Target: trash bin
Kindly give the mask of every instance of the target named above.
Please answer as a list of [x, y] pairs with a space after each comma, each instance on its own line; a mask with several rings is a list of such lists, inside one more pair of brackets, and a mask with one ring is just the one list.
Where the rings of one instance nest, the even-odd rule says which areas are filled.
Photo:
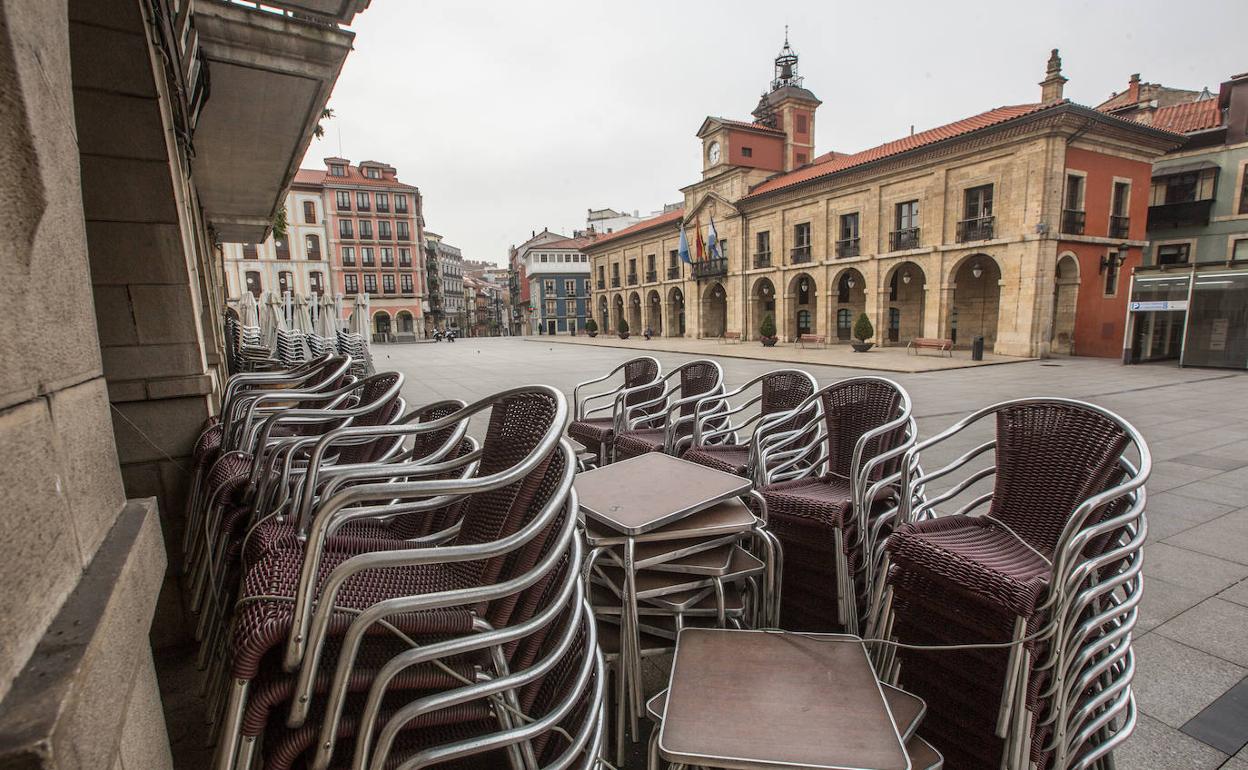
[[984, 354], [984, 340], [983, 336], [974, 336], [972, 342], [971, 359], [977, 361], [982, 361]]

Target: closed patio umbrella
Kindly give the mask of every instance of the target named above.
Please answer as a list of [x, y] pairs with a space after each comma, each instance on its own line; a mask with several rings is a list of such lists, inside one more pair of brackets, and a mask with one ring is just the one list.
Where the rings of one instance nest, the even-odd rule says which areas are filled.
[[294, 310], [294, 330], [304, 334], [310, 333], [314, 330], [308, 298], [296, 293], [293, 298]]
[[258, 310], [255, 296], [249, 291], [245, 291], [239, 301], [239, 320], [240, 326], [249, 327], [258, 327], [259, 323]]

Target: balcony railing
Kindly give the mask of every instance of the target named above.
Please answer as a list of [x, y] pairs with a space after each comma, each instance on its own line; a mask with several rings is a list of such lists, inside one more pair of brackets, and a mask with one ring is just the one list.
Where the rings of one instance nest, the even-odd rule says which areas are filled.
[[638, 277], [636, 273], [631, 273], [627, 275], [627, 285], [637, 285], [638, 281]]
[[382, 204], [378, 203], [375, 210], [379, 213], [389, 213], [390, 209], [388, 204]]
[[605, 290], [605, 280], [601, 278], [597, 280], [596, 285], [598, 290]]
[[676, 279], [680, 278], [681, 270], [679, 266], [673, 266], [667, 268], [667, 279]]
[[309, 260], [318, 260], [323, 259], [319, 250], [308, 250], [306, 258]]
[[645, 282], [650, 283], [657, 282], [658, 279], [656, 270], [648, 270], [645, 274]]
[[1147, 229], [1162, 228], [1169, 228], [1193, 226], [1206, 226], [1209, 222], [1214, 199], [1201, 200], [1176, 203], [1162, 204], [1149, 207]]
[[346, 211], [347, 212], [351, 211], [351, 207], [349, 203], [345, 204], [341, 203], [336, 203], [337, 211], [342, 212]]
[[722, 276], [727, 274], [727, 257], [717, 257], [693, 263], [693, 276], [697, 279]]
[[1062, 213], [1061, 232], [1066, 234], [1079, 235], [1084, 233], [1086, 218], [1086, 213], [1083, 211], [1066, 209]]
[[798, 246], [791, 249], [791, 263], [797, 264], [810, 262], [812, 257], [810, 244]]
[[410, 232], [399, 231], [396, 235], [396, 239], [400, 241], [405, 241], [405, 242], [410, 240]]
[[611, 279], [611, 288], [620, 288], [620, 280], [619, 276], [613, 276]]
[[860, 238], [854, 237], [855, 238], [842, 239], [837, 241], [835, 247], [837, 258], [846, 258], [859, 256], [860, 252]]
[[989, 240], [993, 238], [994, 228], [994, 217], [989, 215], [981, 217], [963, 220], [957, 223], [957, 242], [962, 243], [973, 241]]
[[379, 231], [378, 236], [378, 240], [391, 240], [392, 235], [390, 231]]
[[918, 248], [920, 239], [920, 228], [916, 227], [896, 230], [890, 233], [890, 250], [894, 251]]
[[765, 268], [771, 266], [771, 251], [756, 252], [753, 261], [754, 268]]
[[1109, 238], [1124, 239], [1129, 237], [1129, 217], [1121, 216], [1110, 216], [1109, 221]]
[[361, 212], [367, 212], [371, 211], [371, 205], [367, 203], [357, 203], [357, 210]]

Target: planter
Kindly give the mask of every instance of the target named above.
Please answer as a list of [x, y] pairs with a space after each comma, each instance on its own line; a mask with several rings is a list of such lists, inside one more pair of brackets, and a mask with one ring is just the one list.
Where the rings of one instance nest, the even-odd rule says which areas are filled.
[[622, 340], [626, 340], [629, 338], [630, 334], [627, 332], [623, 332], [618, 334], [618, 337]]
[[590, 331], [586, 333], [590, 338], [594, 338], [598, 335], [597, 331]]
[[776, 335], [771, 337], [759, 337], [760, 341], [764, 347], [774, 347], [779, 339]]
[[861, 341], [852, 341], [851, 346], [855, 352], [864, 353], [869, 351], [874, 345], [874, 343]]

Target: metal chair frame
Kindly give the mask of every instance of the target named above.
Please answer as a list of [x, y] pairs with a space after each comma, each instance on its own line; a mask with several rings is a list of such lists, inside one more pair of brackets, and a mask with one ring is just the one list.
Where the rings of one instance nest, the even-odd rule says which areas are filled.
[[[685, 405], [697, 407], [703, 402], [713, 402], [717, 398], [722, 402], [724, 385], [722, 366], [710, 359], [697, 359], [685, 363], [673, 369], [651, 384], [623, 391], [619, 397], [623, 400], [630, 394], [648, 387], [663, 386], [661, 394], [651, 399], [634, 404], [624, 406], [621, 415], [621, 426], [616, 432], [617, 439], [624, 432], [656, 423], [665, 430], [663, 451], [669, 454], [679, 454], [679, 450], [691, 442], [696, 414], [680, 414]], [[694, 365], [709, 365], [713, 367], [716, 374], [716, 382], [709, 391], [687, 396], [683, 392], [681, 376], [686, 369]], [[687, 424], [691, 429], [688, 436], [677, 436], [677, 430]], [[711, 405], [703, 408], [714, 409]]]
[[[661, 363], [655, 358], [648, 355], [627, 360], [615, 367], [605, 375], [578, 383], [573, 390], [573, 421], [580, 421], [588, 418], [592, 415], [610, 410], [613, 421], [613, 433], [622, 429], [621, 418], [627, 395], [641, 391], [658, 383], [663, 378]], [[641, 385], [630, 387], [623, 382], [614, 388], [581, 397], [581, 388], [609, 380], [627, 369], [627, 367], [639, 361], [649, 361], [653, 363], [656, 375], [654, 379]], [[612, 447], [603, 442], [597, 448], [599, 466], [609, 462]], [[590, 407], [590, 403], [610, 397], [611, 403]]]

